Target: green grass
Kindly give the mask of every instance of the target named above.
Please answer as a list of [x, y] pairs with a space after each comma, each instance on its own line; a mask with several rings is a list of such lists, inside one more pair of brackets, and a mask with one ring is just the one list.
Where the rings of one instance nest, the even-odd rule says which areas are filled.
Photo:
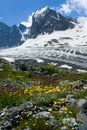
[[87, 90], [83, 90], [85, 91], [82, 91], [78, 93], [75, 94], [75, 96], [77, 99], [81, 99], [87, 97]]
[[9, 81], [9, 80], [13, 82], [16, 81], [20, 80], [21, 81], [25, 81], [29, 80], [29, 79], [31, 76], [31, 72], [29, 71], [23, 72], [13, 69], [11, 65], [3, 65], [5, 66], [0, 66], [1, 70], [2, 69], [4, 70], [0, 72], [0, 81], [5, 80]]
[[[49, 84], [58, 85], [59, 82], [64, 80], [75, 81], [79, 79], [86, 79], [87, 81], [87, 73], [77, 74], [79, 73], [73, 72], [66, 72], [62, 70], [62, 69], [57, 66], [52, 65], [46, 66], [42, 66], [39, 68], [43, 71], [49, 71], [47, 72], [51, 74], [56, 73], [58, 73], [58, 76], [56, 77], [52, 77], [51, 75], [49, 76], [38, 74], [31, 72], [29, 70], [24, 72], [13, 69], [14, 68], [10, 65], [7, 64], [5, 65], [0, 66], [0, 69], [2, 69], [4, 70], [0, 72], [0, 81], [7, 80], [5, 81], [13, 84], [15, 84], [19, 81], [26, 82], [33, 81], [37, 81], [35, 82], [41, 81], [43, 83], [43, 87], [45, 85], [49, 85], [47, 86], [51, 85]], [[9, 90], [6, 90], [7, 89], [2, 87], [4, 86], [0, 86], [0, 90], [3, 89], [5, 89], [5, 92], [4, 94], [2, 93], [0, 93], [0, 108], [3, 107], [5, 107], [5, 105], [11, 105], [9, 106], [15, 105], [19, 105], [21, 103], [31, 99], [29, 95], [30, 94], [22, 95], [21, 97], [17, 94], [16, 96], [10, 97], [8, 91]], [[62, 91], [62, 93], [58, 93], [58, 94], [53, 93], [46, 95], [45, 93], [39, 94], [35, 94], [33, 98], [32, 96], [32, 100], [33, 100], [38, 103], [41, 104], [48, 104], [53, 101], [59, 99], [57, 98], [62, 98], [66, 96], [67, 93], [71, 91], [72, 87], [71, 89], [67, 89], [70, 87], [66, 86], [59, 86], [63, 89], [62, 90], [65, 88], [66, 88], [66, 92], [64, 89], [65, 92]], [[87, 91], [83, 91], [78, 93], [72, 93], [78, 98], [83, 98], [87, 96]], [[22, 85], [18, 85], [18, 84], [14, 86], [18, 89], [19, 93], [21, 93], [22, 89], [22, 87], [26, 87]]]
[[57, 73], [61, 73], [62, 71], [62, 69], [57, 66], [51, 65], [47, 65], [49, 66], [42, 66], [39, 68], [43, 71], [46, 71], [50, 74]]
[[21, 123], [15, 130], [23, 130], [24, 128], [28, 128], [28, 127], [32, 129], [33, 130], [51, 130], [52, 129], [50, 125], [51, 124], [47, 124], [45, 123], [46, 121], [42, 118], [31, 118], [28, 120], [26, 120], [22, 122]]

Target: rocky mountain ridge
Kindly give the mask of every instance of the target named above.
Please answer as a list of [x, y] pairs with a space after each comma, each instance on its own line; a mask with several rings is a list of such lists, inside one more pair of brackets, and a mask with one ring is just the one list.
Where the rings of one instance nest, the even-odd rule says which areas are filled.
[[61, 14], [56, 12], [56, 11], [49, 8], [50, 7], [46, 7], [40, 10], [35, 12], [32, 17], [32, 25], [30, 31], [30, 37], [33, 38], [37, 37], [39, 34], [49, 33], [49, 34], [53, 32], [53, 31], [57, 31], [64, 30], [62, 31], [69, 29], [70, 27], [70, 29], [74, 28], [75, 24], [74, 26], [74, 23], [72, 23], [70, 18], [62, 16]]
[[23, 25], [24, 24], [20, 24], [17, 26], [15, 25], [11, 26], [11, 27], [2, 22], [0, 22], [0, 48], [4, 48], [17, 46], [22, 44], [24, 42], [29, 38], [36, 38], [38, 35], [46, 33], [52, 33], [53, 31], [66, 30], [70, 28], [74, 28], [74, 21], [72, 24], [71, 20], [72, 22], [71, 18], [65, 17], [53, 10], [48, 7], [44, 7], [46, 8], [43, 8], [35, 12], [32, 16], [32, 24], [30, 28], [29, 26], [29, 28]]
[[16, 25], [11, 26], [11, 27], [2, 22], [0, 22], [0, 48], [4, 48], [16, 46], [21, 45], [24, 41], [20, 38], [22, 38], [22, 32], [27, 28], [25, 26], [20, 24], [18, 28]]

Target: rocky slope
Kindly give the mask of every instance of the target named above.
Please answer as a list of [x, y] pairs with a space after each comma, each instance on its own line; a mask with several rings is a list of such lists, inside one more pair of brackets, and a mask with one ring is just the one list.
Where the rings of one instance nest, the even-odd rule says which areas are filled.
[[24, 67], [22, 63], [20, 68], [17, 64], [12, 64], [6, 63], [6, 61], [1, 60], [0, 69], [0, 122], [0, 129], [3, 130], [56, 130], [86, 130], [87, 128], [87, 77], [85, 73], [79, 75], [78, 73], [64, 71], [56, 66], [44, 66], [37, 68], [31, 66], [31, 67], [25, 70], [23, 69]]

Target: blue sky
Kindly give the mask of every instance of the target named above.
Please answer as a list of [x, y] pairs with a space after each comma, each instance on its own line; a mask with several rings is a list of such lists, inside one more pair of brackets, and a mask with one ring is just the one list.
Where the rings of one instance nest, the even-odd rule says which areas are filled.
[[[75, 0], [5, 0], [0, 0], [0, 21], [4, 22], [9, 25], [17, 24], [23, 21], [27, 21], [27, 20], [29, 16], [30, 15], [38, 9], [39, 9], [43, 7], [48, 6], [55, 8], [58, 12], [58, 9], [63, 13], [66, 15], [68, 15], [72, 17], [76, 17], [83, 14], [86, 15], [85, 10], [83, 9], [87, 8], [85, 6], [85, 1], [87, 5], [87, 0], [76, 0], [77, 1], [78, 1], [77, 5], [80, 1], [80, 4], [82, 4], [84, 4], [83, 6], [79, 5], [81, 6], [80, 7], [76, 6]], [[82, 1], [83, 1], [84, 1], [83, 3]], [[80, 10], [81, 8], [82, 10]]]

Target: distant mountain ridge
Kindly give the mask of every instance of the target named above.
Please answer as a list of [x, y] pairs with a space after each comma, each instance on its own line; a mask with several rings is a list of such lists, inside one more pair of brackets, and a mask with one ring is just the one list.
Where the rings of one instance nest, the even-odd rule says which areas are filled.
[[74, 20], [70, 19], [72, 18], [62, 16], [61, 14], [56, 12], [56, 11], [53, 10], [48, 7], [46, 7], [36, 11], [32, 16], [32, 23], [31, 27], [27, 28], [27, 27], [21, 24], [19, 24], [19, 26], [14, 25], [12, 26], [11, 27], [2, 22], [0, 22], [0, 48], [4, 48], [18, 46], [22, 44], [24, 42], [29, 38], [35, 38], [40, 34], [49, 33], [49, 34], [53, 32], [53, 31], [66, 30], [70, 28], [70, 29], [74, 28], [75, 24], [74, 26]]
[[4, 48], [16, 46], [20, 45], [25, 41], [20, 39], [22, 39], [22, 35], [23, 31], [27, 30], [26, 29], [26, 27], [25, 26], [20, 24], [19, 27], [15, 25], [11, 26], [11, 27], [2, 22], [0, 22], [0, 48]]

